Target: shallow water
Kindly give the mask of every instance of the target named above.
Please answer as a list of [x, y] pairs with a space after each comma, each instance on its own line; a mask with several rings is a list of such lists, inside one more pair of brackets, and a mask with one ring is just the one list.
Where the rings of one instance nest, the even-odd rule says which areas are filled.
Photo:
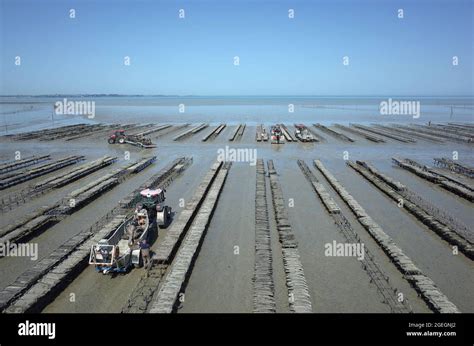
[[[313, 97], [305, 96], [243, 97], [187, 96], [97, 97], [69, 97], [65, 96], [49, 97], [2, 97], [0, 99], [1, 112], [3, 118], [0, 126], [4, 132], [13, 133], [20, 127], [24, 130], [40, 127], [41, 122], [56, 125], [83, 122], [125, 123], [130, 122], [145, 123], [149, 122], [184, 123], [192, 123], [207, 122], [215, 125], [222, 122], [233, 124], [244, 122], [251, 125], [262, 123], [267, 125], [278, 122], [291, 123], [313, 123], [317, 122], [325, 124], [338, 123], [347, 124], [351, 122], [364, 123], [385, 123], [389, 122], [414, 123], [426, 123], [430, 121], [473, 121], [474, 98], [470, 97], [399, 97], [403, 101], [420, 101], [420, 117], [414, 119], [412, 115], [381, 115], [379, 109], [382, 102], [394, 97]], [[91, 120], [84, 116], [60, 115], [54, 113], [54, 103], [65, 99], [69, 101], [91, 101], [95, 103], [95, 117]]]

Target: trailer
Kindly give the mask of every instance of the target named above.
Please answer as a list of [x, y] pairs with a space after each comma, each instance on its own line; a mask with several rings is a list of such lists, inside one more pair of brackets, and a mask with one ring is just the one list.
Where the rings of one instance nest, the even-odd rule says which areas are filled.
[[108, 139], [108, 144], [129, 144], [143, 148], [154, 148], [157, 146], [151, 142], [151, 139], [139, 134], [137, 135], [127, 135], [124, 129], [120, 129], [112, 132]]
[[105, 274], [111, 274], [126, 273], [133, 267], [137, 268], [143, 266], [142, 244], [148, 243], [150, 231], [156, 226], [161, 227], [167, 225], [170, 219], [171, 211], [170, 207], [163, 205], [165, 198], [163, 189], [145, 189], [140, 192], [140, 200], [135, 209], [132, 215], [127, 218], [124, 222], [117, 227], [110, 237], [102, 239], [96, 244], [92, 245], [89, 258], [89, 264], [94, 266], [97, 272]]

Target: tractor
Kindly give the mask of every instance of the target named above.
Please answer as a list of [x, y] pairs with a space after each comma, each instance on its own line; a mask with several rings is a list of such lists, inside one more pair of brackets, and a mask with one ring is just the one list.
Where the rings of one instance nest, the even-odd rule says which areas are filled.
[[144, 148], [153, 148], [157, 146], [152, 143], [151, 139], [146, 137], [141, 134], [131, 135], [126, 135], [124, 129], [120, 129], [112, 132], [108, 140], [108, 144], [113, 144], [117, 143], [122, 144], [127, 143], [136, 146]]
[[171, 207], [164, 204], [165, 198], [165, 194], [166, 190], [158, 188], [159, 189], [146, 189], [140, 192], [140, 204], [147, 210], [149, 210], [149, 213], [156, 213], [156, 222], [158, 227], [162, 228], [166, 227], [170, 221], [171, 215]]
[[117, 143], [122, 144], [126, 142], [127, 137], [125, 133], [125, 130], [121, 129], [113, 131], [109, 137], [108, 142], [109, 144], [113, 144]]

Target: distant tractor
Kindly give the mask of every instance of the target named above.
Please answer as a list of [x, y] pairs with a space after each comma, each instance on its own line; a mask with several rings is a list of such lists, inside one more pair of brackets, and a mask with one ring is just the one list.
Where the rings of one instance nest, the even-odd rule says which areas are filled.
[[140, 134], [134, 135], [127, 135], [123, 129], [119, 129], [112, 132], [108, 139], [108, 144], [122, 144], [126, 143], [144, 148], [153, 148], [157, 146], [152, 143], [150, 138], [147, 138]]
[[302, 124], [295, 124], [295, 137], [302, 142], [312, 142], [316, 141], [314, 137], [306, 126]]
[[120, 129], [119, 130], [115, 130], [109, 137], [108, 142], [109, 144], [113, 144], [117, 143], [121, 144], [125, 143], [126, 138], [125, 131], [126, 130]]
[[275, 125], [271, 127], [271, 143], [274, 144], [283, 144], [284, 142], [284, 137], [281, 129], [279, 125]]

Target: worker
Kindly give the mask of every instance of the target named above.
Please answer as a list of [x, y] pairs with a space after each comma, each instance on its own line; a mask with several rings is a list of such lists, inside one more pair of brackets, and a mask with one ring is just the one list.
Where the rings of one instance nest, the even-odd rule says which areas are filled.
[[140, 242], [140, 247], [143, 261], [144, 267], [145, 269], [149, 269], [150, 264], [151, 266], [150, 253], [150, 246], [146, 240], [147, 239], [145, 239]]
[[103, 262], [104, 260], [104, 256], [100, 246], [98, 245], [96, 245], [95, 248], [95, 256], [96, 262]]
[[136, 226], [132, 224], [128, 224], [127, 227], [126, 232], [128, 240], [129, 239], [133, 239], [134, 237], [135, 232], [136, 230]]
[[100, 255], [102, 256], [103, 262], [104, 263], [108, 263], [109, 261], [110, 254], [108, 250], [104, 247], [100, 247]]
[[140, 203], [139, 202], [136, 206], [134, 213], [134, 217], [136, 218], [140, 212], [141, 211], [143, 210], [143, 205]]
[[137, 215], [138, 217], [138, 225], [140, 226], [144, 226], [146, 222], [146, 212], [143, 208], [142, 211], [141, 209]]

